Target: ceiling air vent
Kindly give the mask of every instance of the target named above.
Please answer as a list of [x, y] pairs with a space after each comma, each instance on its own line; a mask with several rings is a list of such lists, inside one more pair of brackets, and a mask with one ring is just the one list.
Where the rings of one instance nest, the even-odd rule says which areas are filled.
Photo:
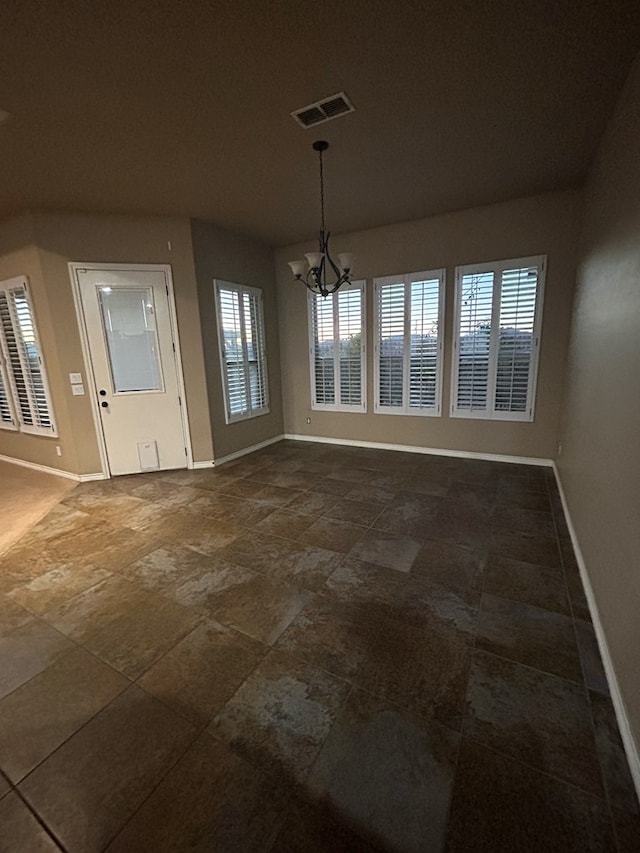
[[343, 115], [353, 112], [354, 108], [345, 93], [342, 92], [317, 102], [304, 107], [291, 113], [294, 118], [302, 127], [307, 128], [312, 127]]

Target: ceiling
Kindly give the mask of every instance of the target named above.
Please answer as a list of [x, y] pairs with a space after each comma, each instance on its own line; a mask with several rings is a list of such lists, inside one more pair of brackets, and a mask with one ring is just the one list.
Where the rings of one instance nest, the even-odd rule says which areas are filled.
[[[221, 2], [111, 0], [4, 0], [0, 8], [0, 107], [11, 114], [0, 126], [0, 218], [28, 210], [194, 215], [252, 235], [277, 246], [312, 237], [318, 229], [317, 157], [310, 144], [320, 137], [332, 143], [325, 157], [327, 221], [334, 232], [357, 230], [581, 184], [640, 43], [640, 4], [635, 0], [228, 0]], [[295, 124], [289, 112], [344, 89], [357, 111], [308, 131]]]

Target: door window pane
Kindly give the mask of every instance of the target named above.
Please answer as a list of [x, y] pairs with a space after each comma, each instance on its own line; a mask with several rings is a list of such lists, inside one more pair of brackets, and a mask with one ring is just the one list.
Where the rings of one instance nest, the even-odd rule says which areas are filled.
[[123, 288], [100, 286], [98, 290], [104, 331], [112, 379], [114, 393], [149, 391], [163, 391], [163, 385], [152, 288]]

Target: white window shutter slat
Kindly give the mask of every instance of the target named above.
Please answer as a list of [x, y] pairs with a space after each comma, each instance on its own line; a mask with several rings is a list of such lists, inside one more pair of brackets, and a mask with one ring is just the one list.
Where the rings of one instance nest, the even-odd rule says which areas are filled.
[[326, 297], [311, 293], [308, 294], [309, 304], [312, 408], [334, 411], [365, 411], [364, 314], [364, 282], [356, 281]]
[[4, 363], [0, 372], [0, 426], [11, 429], [19, 428], [26, 432], [55, 434], [50, 396], [41, 355], [41, 351], [25, 278], [21, 277], [0, 283], [0, 341]]
[[533, 417], [543, 285], [544, 256], [457, 268], [456, 319], [452, 389], [452, 412], [454, 416], [530, 421]]
[[227, 422], [244, 419], [268, 412], [268, 393], [263, 315], [261, 293], [256, 289], [225, 282], [216, 282], [219, 339], [226, 407]]
[[440, 336], [442, 327], [444, 298], [444, 270], [426, 272], [376, 279], [376, 360], [375, 369], [376, 391], [376, 411], [380, 413], [421, 415], [439, 415], [441, 407], [441, 347]]

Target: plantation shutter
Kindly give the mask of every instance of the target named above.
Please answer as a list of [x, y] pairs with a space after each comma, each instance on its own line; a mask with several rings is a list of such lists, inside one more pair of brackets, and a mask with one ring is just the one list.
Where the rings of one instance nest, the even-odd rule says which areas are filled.
[[362, 404], [362, 289], [339, 291], [337, 295], [338, 327], [340, 403], [346, 406], [357, 406]]
[[227, 283], [217, 282], [216, 286], [221, 359], [226, 406], [227, 423], [268, 412], [268, 393], [261, 293], [257, 290]]
[[539, 257], [459, 268], [457, 272], [456, 309], [456, 332], [454, 344], [454, 367], [452, 381], [452, 415], [462, 417], [491, 418], [509, 420], [533, 420], [533, 415], [542, 305], [542, 292], [545, 257]]
[[310, 343], [312, 408], [336, 411], [366, 411], [365, 395], [364, 328], [364, 282], [351, 282], [348, 286], [326, 297], [314, 293], [309, 294]]
[[441, 334], [444, 299], [444, 270], [428, 272], [379, 279], [375, 280], [376, 298], [376, 412], [383, 413], [432, 415], [441, 413]]
[[534, 267], [505, 270], [502, 274], [500, 299], [499, 334], [495, 399], [494, 411], [527, 412], [534, 343], [534, 329], [538, 283], [538, 269]]
[[314, 388], [313, 403], [322, 406], [334, 405], [336, 401], [335, 394], [335, 345], [333, 296], [324, 297], [312, 293], [313, 331], [313, 366]]
[[0, 427], [7, 429], [17, 429], [18, 426], [13, 416], [12, 403], [9, 391], [9, 384], [1, 353], [0, 354]]
[[22, 277], [0, 283], [0, 337], [3, 354], [4, 365], [0, 373], [0, 425], [15, 428], [15, 419], [11, 416], [14, 409], [20, 429], [26, 432], [54, 434], [52, 410], [35, 322], [28, 296], [26, 279]]
[[459, 411], [476, 412], [486, 412], [488, 403], [489, 362], [490, 358], [494, 272], [463, 275], [459, 284], [461, 291], [460, 319], [458, 328], [459, 346], [457, 388], [457, 407]]
[[379, 328], [378, 337], [379, 390], [378, 406], [383, 407], [403, 407], [404, 401], [404, 341], [405, 319], [405, 288], [404, 281], [380, 285], [378, 303]]

